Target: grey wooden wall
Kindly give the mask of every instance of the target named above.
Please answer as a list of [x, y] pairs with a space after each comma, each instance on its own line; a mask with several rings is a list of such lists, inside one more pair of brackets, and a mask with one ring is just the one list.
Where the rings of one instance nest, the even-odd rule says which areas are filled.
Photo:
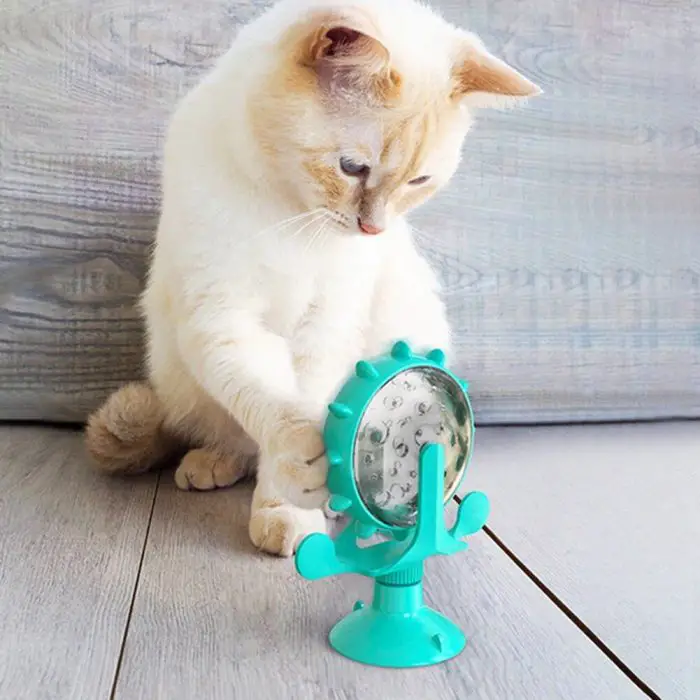
[[[542, 85], [547, 94], [519, 113], [484, 114], [468, 145], [464, 166], [450, 190], [417, 217], [422, 245], [442, 273], [458, 342], [457, 369], [470, 378], [481, 421], [565, 420], [700, 415], [700, 129], [700, 4], [694, 0], [478, 0], [437, 2], [448, 17], [479, 32], [494, 50]], [[1, 0], [0, 19], [0, 419], [79, 420], [110, 390], [141, 372], [141, 329], [133, 303], [140, 289], [157, 216], [159, 159], [165, 121], [175, 101], [227, 47], [238, 25], [259, 11], [257, 0]]]

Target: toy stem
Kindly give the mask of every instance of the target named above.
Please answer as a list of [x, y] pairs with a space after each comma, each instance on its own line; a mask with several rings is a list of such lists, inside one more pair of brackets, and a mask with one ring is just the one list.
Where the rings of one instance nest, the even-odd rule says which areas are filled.
[[376, 580], [385, 585], [399, 586], [406, 585], [411, 585], [421, 581], [423, 574], [423, 564], [420, 562], [392, 572], [382, 576], [378, 576]]
[[422, 584], [423, 566], [421, 562], [400, 570], [375, 579], [374, 593], [372, 608], [381, 613], [394, 614], [412, 614], [423, 608]]
[[421, 553], [422, 557], [429, 556], [439, 550], [437, 545], [441, 535], [440, 528], [444, 529], [444, 522], [439, 522], [443, 519], [444, 465], [444, 449], [442, 445], [436, 444], [429, 444], [424, 447], [420, 455], [419, 464], [418, 522], [414, 545]]
[[450, 554], [464, 548], [464, 544], [456, 543], [447, 530], [444, 519], [444, 485], [445, 451], [441, 444], [427, 444], [423, 449], [420, 455], [419, 470], [419, 512], [415, 538], [411, 548], [415, 552], [419, 553], [422, 558], [436, 554]]

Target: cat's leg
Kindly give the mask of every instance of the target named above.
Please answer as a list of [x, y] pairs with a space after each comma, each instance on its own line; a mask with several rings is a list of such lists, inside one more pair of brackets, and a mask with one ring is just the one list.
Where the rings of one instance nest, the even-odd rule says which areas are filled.
[[425, 352], [437, 347], [448, 353], [450, 349], [450, 331], [445, 306], [440, 296], [437, 279], [426, 261], [413, 249], [407, 249], [401, 257], [393, 260], [382, 269], [382, 273], [377, 285], [372, 311], [371, 327], [368, 339], [368, 349], [371, 354], [389, 351], [391, 343], [404, 339], [416, 351]]
[[[319, 428], [319, 416], [302, 405], [291, 353], [285, 340], [267, 329], [262, 321], [254, 318], [247, 312], [235, 313], [237, 299], [228, 304], [209, 305], [207, 318], [192, 317], [180, 328], [179, 339], [181, 355], [187, 364], [188, 370], [206, 392], [235, 419], [245, 432], [259, 447], [258, 484], [251, 514], [250, 536], [256, 546], [273, 554], [289, 556], [302, 536], [325, 529], [325, 520], [320, 505], [327, 497], [324, 485], [327, 469], [325, 459], [313, 460], [324, 451]], [[230, 310], [217, 316], [211, 310], [218, 307]]]
[[253, 473], [257, 460], [257, 454], [243, 451], [224, 453], [202, 448], [190, 450], [183, 458], [175, 472], [175, 483], [181, 490], [197, 490], [201, 491], [230, 486]]
[[366, 322], [371, 296], [358, 290], [355, 294], [329, 295], [317, 304], [313, 318], [294, 335], [293, 361], [304, 406], [302, 413], [312, 419], [297, 421], [291, 416], [280, 421], [266, 443], [262, 444], [257, 486], [253, 500], [249, 534], [254, 544], [264, 550], [285, 556], [291, 555], [302, 539], [308, 534], [326, 531], [327, 519], [338, 517], [327, 508], [329, 494], [325, 486], [327, 464], [320, 429], [327, 405], [347, 378], [355, 362], [362, 358], [364, 343], [362, 329]]
[[[326, 517], [338, 517], [327, 510], [328, 492], [325, 486], [327, 466], [320, 428], [326, 407], [347, 377], [354, 363], [361, 358], [363, 343], [358, 318], [366, 319], [366, 309], [352, 308], [346, 297], [338, 296], [338, 307], [329, 306], [330, 299], [316, 307], [313, 320], [297, 332], [294, 342], [294, 364], [304, 405], [303, 412], [311, 420], [296, 420], [290, 415], [280, 421], [266, 442], [262, 444], [257, 485], [253, 500], [250, 527], [251, 541], [261, 549], [284, 556], [291, 555], [302, 539], [308, 534], [326, 531]], [[357, 294], [353, 299], [357, 305], [363, 303]]]
[[294, 339], [294, 362], [301, 394], [309, 404], [309, 410], [313, 411], [320, 421], [325, 416], [327, 405], [333, 400], [344, 383], [350, 376], [356, 363], [364, 358], [365, 344], [364, 332], [367, 326], [372, 298], [371, 292], [355, 281], [360, 286], [347, 285], [340, 280], [341, 289], [337, 289], [316, 303], [314, 315], [309, 321], [296, 331]]
[[328, 499], [328, 494], [325, 484], [327, 468], [321, 436], [317, 424], [289, 420], [278, 424], [276, 433], [266, 442], [261, 445], [256, 487], [251, 508], [249, 532], [253, 544], [264, 551], [281, 556], [291, 556], [302, 539], [309, 534], [326, 531], [326, 519], [322, 508]]
[[346, 300], [340, 309], [325, 304], [317, 306], [313, 320], [295, 335], [293, 361], [303, 405], [300, 414], [309, 418], [299, 420], [291, 414], [282, 418], [261, 448], [261, 458], [258, 470], [258, 481], [251, 510], [250, 533], [252, 542], [263, 550], [284, 556], [291, 555], [301, 540], [308, 534], [326, 531], [328, 491], [325, 486], [327, 466], [320, 430], [326, 407], [346, 378], [354, 363], [360, 359], [363, 345], [358, 323], [353, 322], [357, 317]]

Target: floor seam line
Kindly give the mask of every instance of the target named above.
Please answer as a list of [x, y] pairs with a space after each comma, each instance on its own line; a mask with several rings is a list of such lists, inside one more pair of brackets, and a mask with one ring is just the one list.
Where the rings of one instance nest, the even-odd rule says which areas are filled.
[[155, 510], [155, 506], [159, 489], [161, 478], [161, 472], [158, 472], [156, 479], [154, 491], [148, 520], [144, 536], [142, 548], [134, 582], [131, 598], [122, 635], [122, 638], [111, 688], [109, 696], [109, 700], [114, 700], [116, 696], [116, 692], [120, 675], [127, 640], [138, 590], [140, 582], [144, 560]]
[[562, 601], [547, 585], [542, 582], [488, 526], [483, 527], [484, 532], [494, 543], [558, 609], [562, 613], [573, 623], [586, 638], [642, 692], [653, 700], [662, 700], [661, 696], [645, 682], [611, 649], [603, 641], [595, 632]]

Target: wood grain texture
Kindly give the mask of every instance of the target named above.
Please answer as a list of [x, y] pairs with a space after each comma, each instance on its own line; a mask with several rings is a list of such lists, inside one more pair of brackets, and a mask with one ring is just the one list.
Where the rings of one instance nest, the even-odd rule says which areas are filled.
[[665, 700], [696, 700], [700, 695], [700, 555], [697, 544], [700, 539], [700, 421], [677, 424], [495, 429], [480, 430], [468, 487], [486, 490], [492, 502], [490, 526], [525, 565], [592, 629], [610, 649]]
[[89, 472], [83, 453], [81, 436], [76, 432], [22, 427], [0, 428], [0, 631], [0, 698], [33, 700], [96, 699], [108, 697], [114, 677], [155, 490], [154, 478], [124, 482], [106, 479]]
[[[696, 106], [700, 97], [696, 68], [700, 60], [700, 3], [650, 0], [534, 0], [473, 0], [442, 0], [435, 3], [453, 20], [481, 33], [493, 49], [544, 87], [545, 95], [517, 113], [483, 115], [468, 144], [464, 166], [452, 187], [416, 219], [422, 244], [443, 277], [456, 339], [456, 366], [470, 381], [481, 421], [519, 421], [700, 415], [700, 197], [700, 140]], [[141, 372], [141, 329], [133, 304], [141, 287], [159, 206], [158, 176], [164, 124], [176, 101], [228, 46], [237, 25], [253, 17], [262, 0], [3, 0], [0, 14], [0, 419], [80, 420], [107, 392]]]
[[521, 422], [700, 415], [700, 240], [700, 123], [695, 106], [700, 98], [700, 3], [650, 0], [540, 0], [525, 3], [514, 0], [440, 1], [450, 19], [466, 23], [483, 37], [491, 48], [542, 86], [546, 94], [518, 113], [484, 113], [466, 146], [465, 165], [448, 194], [418, 218], [421, 229], [433, 231], [438, 221], [445, 233], [429, 237], [433, 260], [445, 273], [452, 317], [457, 333], [458, 367], [470, 379], [479, 414], [486, 420]]
[[430, 669], [399, 672], [359, 666], [330, 651], [325, 638], [332, 623], [368, 592], [365, 581], [354, 576], [311, 583], [299, 579], [290, 560], [273, 559], [253, 552], [246, 533], [249, 493], [245, 488], [211, 494], [179, 493], [164, 479], [159, 490], [146, 555], [116, 694], [119, 700], [137, 700], [148, 687], [150, 700], [281, 698], [288, 700], [334, 699], [343, 700], [451, 698], [541, 700], [588, 700], [593, 697], [624, 699], [644, 696], [552, 606], [485, 536], [476, 537], [469, 553], [430, 563], [427, 578], [428, 602], [452, 615], [471, 637], [467, 650], [455, 661]]
[[159, 200], [159, 161], [165, 124], [175, 102], [229, 44], [237, 23], [248, 19], [254, 9], [250, 2], [134, 0], [65, 1], [7, 0], [0, 8], [0, 234], [0, 418], [80, 420], [111, 390], [141, 373], [142, 356], [141, 324], [134, 306], [145, 274], [147, 250], [153, 237]]

